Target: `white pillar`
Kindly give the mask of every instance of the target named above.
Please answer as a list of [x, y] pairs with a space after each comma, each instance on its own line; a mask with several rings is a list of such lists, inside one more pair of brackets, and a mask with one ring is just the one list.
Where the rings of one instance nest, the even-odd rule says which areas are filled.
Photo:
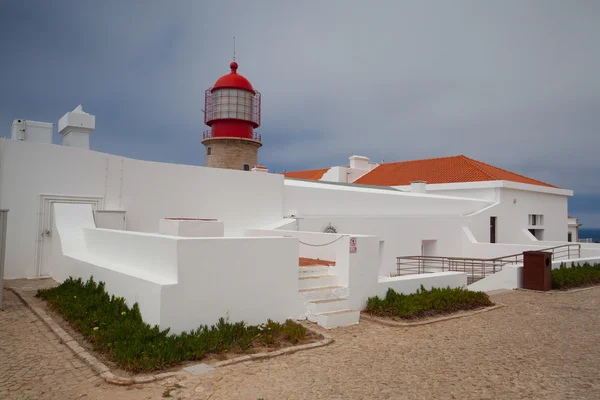
[[95, 116], [84, 112], [80, 104], [76, 109], [71, 112], [66, 113], [59, 121], [58, 126], [59, 133], [63, 136], [63, 145], [68, 146], [89, 149], [89, 134], [95, 129]]

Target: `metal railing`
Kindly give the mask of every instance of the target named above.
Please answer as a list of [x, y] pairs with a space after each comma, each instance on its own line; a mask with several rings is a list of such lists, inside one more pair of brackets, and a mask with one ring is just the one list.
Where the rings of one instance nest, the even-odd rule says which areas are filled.
[[[397, 261], [396, 276], [419, 274], [438, 272], [445, 272], [454, 271], [467, 273], [467, 283], [470, 284], [502, 270], [503, 266], [519, 264], [523, 263], [523, 253], [519, 253], [506, 256], [486, 259], [482, 258], [452, 257], [428, 256], [409, 256], [397, 257]], [[538, 250], [552, 253], [552, 260], [580, 258], [581, 245], [577, 244], [569, 244]]]
[[591, 238], [582, 238], [584, 239], [579, 239], [578, 242], [581, 243], [593, 243], [593, 239]]
[[[212, 129], [211, 131], [210, 129], [203, 132], [202, 137], [203, 140], [206, 139], [212, 138], [213, 136]], [[261, 134], [257, 132], [253, 132], [252, 138], [249, 139], [251, 139], [262, 143], [262, 138]], [[240, 137], [244, 139], [248, 139], [250, 138]]]

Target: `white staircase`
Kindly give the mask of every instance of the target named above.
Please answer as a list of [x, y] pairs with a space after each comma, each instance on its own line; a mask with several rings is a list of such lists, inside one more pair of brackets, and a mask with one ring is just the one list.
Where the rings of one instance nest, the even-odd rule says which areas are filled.
[[360, 316], [360, 310], [350, 310], [348, 303], [348, 299], [349, 291], [348, 287], [336, 285], [337, 279], [334, 266], [318, 265], [305, 267], [306, 266], [299, 266], [299, 292], [307, 300], [307, 317], [309, 321], [317, 323], [320, 326], [329, 329], [349, 325], [358, 324]]

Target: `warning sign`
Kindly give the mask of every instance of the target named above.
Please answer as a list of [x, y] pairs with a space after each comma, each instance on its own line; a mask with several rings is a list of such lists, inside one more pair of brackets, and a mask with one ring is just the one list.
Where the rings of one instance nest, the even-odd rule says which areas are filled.
[[357, 243], [356, 238], [351, 237], [350, 240], [350, 253], [357, 253]]

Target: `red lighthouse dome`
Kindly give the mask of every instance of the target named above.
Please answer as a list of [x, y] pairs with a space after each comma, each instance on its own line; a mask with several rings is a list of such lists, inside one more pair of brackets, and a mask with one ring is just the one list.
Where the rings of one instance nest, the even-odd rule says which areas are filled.
[[[237, 154], [244, 153], [244, 158], [251, 162], [256, 161], [258, 148], [262, 146], [260, 134], [253, 131], [260, 126], [261, 118], [261, 94], [254, 89], [249, 80], [237, 73], [238, 65], [235, 61], [230, 64], [231, 72], [219, 78], [213, 86], [205, 91], [205, 108], [204, 121], [211, 129], [203, 132], [203, 143], [207, 148], [207, 166], [213, 166], [236, 169], [248, 169], [251, 164], [245, 163], [238, 167], [238, 161], [230, 159]], [[249, 153], [253, 153], [254, 157], [249, 157]], [[213, 152], [219, 150], [219, 155]]]
[[255, 92], [251, 84], [246, 78], [241, 75], [237, 73], [238, 65], [235, 61], [230, 64], [231, 72], [223, 76], [217, 80], [211, 91], [218, 89], [225, 88], [230, 88], [239, 89], [255, 93]]

